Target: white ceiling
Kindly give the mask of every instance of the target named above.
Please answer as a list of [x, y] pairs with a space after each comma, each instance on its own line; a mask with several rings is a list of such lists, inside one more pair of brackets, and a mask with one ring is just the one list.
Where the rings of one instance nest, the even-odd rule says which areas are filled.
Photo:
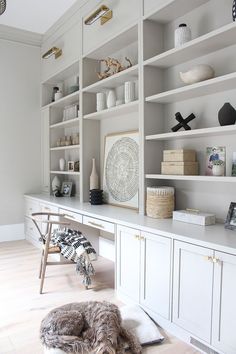
[[38, 33], [43, 34], [78, 0], [7, 0], [7, 8], [4, 14], [0, 16], [0, 24], [22, 29]]

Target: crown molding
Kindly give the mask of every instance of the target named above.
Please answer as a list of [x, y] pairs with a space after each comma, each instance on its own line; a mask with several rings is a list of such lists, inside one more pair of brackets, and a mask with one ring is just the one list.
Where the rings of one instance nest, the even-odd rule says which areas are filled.
[[0, 25], [0, 39], [2, 39], [16, 42], [29, 45], [40, 47], [42, 43], [43, 36], [40, 34], [20, 29], [4, 25]]

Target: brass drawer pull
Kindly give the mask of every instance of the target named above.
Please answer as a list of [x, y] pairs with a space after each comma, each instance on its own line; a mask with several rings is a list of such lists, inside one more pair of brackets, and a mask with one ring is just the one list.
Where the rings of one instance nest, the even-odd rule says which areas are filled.
[[209, 261], [213, 262], [213, 257], [211, 256], [204, 256], [204, 259], [207, 261]]
[[88, 221], [88, 224], [92, 224], [90, 225], [100, 228], [104, 228], [104, 227], [102, 224], [98, 224], [94, 222], [90, 221]]

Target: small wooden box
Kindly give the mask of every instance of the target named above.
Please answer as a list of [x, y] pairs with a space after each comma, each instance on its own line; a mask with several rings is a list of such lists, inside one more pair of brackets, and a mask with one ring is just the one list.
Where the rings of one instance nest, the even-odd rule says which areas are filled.
[[194, 150], [190, 150], [181, 149], [177, 150], [164, 150], [163, 153], [163, 161], [166, 162], [195, 162], [196, 160], [196, 153]]
[[198, 162], [162, 162], [161, 165], [161, 172], [162, 174], [171, 175], [198, 175]]

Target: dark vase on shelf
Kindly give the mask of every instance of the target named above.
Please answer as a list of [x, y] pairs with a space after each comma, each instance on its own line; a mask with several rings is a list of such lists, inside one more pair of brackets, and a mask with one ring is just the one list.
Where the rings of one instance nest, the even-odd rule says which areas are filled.
[[236, 21], [236, 0], [233, 1], [232, 9], [232, 13], [233, 21]]
[[233, 106], [229, 103], [225, 103], [219, 111], [218, 114], [218, 119], [221, 126], [230, 125], [231, 125], [235, 124], [236, 120], [236, 111]]

